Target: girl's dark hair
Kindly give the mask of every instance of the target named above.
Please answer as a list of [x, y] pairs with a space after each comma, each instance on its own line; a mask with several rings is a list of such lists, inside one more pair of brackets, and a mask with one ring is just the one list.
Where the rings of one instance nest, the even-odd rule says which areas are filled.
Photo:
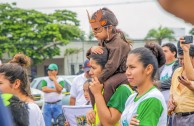
[[93, 53], [88, 57], [96, 61], [96, 63], [102, 67], [103, 68], [104, 68], [106, 63], [107, 63], [108, 59], [108, 50], [106, 48], [102, 48], [103, 52], [102, 54], [97, 54]]
[[[106, 20], [107, 22], [105, 26], [102, 27], [109, 27], [107, 26], [112, 25], [113, 28], [112, 33], [118, 33], [120, 35], [121, 39], [122, 39], [126, 42], [130, 44], [130, 43], [131, 42], [126, 39], [124, 34], [121, 30], [117, 29], [116, 28], [117, 24], [118, 26], [118, 21], [114, 13], [109, 9], [105, 7], [103, 9], [102, 7], [102, 12], [103, 14], [101, 20]], [[96, 12], [92, 15], [91, 19], [95, 19], [95, 16]]]
[[165, 56], [162, 49], [158, 44], [154, 43], [148, 43], [144, 46], [146, 47], [143, 47], [137, 48], [133, 50], [128, 54], [137, 54], [139, 57], [139, 61], [143, 63], [144, 68], [146, 68], [150, 63], [153, 66], [152, 79], [154, 79], [154, 77], [157, 71], [158, 67], [160, 67], [165, 64], [166, 60], [165, 61]]
[[2, 74], [6, 77], [5, 78], [9, 80], [12, 85], [17, 79], [20, 80], [20, 91], [27, 96], [31, 97], [32, 98], [30, 87], [30, 84], [27, 72], [27, 68], [30, 64], [30, 58], [21, 53], [19, 53], [15, 55], [12, 60], [8, 63], [2, 64], [0, 67], [0, 74]]

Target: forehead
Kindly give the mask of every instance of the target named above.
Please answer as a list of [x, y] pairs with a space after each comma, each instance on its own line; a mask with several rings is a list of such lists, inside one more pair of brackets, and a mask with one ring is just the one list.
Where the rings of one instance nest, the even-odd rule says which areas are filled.
[[95, 66], [98, 65], [94, 59], [92, 58], [90, 58], [90, 64], [91, 66]]
[[132, 65], [140, 63], [139, 60], [139, 55], [137, 54], [129, 54], [127, 58], [127, 65]]
[[162, 49], [165, 50], [169, 50], [171, 49], [167, 46], [163, 46]]

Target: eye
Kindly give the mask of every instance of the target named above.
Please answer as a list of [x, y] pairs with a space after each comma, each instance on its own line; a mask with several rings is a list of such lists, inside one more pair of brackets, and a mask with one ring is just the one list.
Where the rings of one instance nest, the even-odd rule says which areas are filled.
[[101, 28], [95, 28], [92, 30], [97, 31]]

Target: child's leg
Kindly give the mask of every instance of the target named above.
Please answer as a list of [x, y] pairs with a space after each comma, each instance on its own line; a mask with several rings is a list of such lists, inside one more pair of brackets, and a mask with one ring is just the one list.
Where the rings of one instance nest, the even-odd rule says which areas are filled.
[[109, 79], [105, 81], [104, 86], [104, 94], [103, 94], [106, 104], [107, 104], [111, 97], [114, 93], [117, 87], [122, 84], [128, 84], [127, 78], [125, 74], [126, 73], [117, 73], [115, 74], [109, 78]]

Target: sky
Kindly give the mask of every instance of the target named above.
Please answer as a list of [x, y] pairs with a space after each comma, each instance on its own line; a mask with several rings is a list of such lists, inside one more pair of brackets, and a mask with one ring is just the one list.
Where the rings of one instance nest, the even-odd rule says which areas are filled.
[[35, 9], [44, 13], [51, 13], [55, 10], [63, 9], [67, 9], [76, 12], [78, 15], [78, 20], [80, 20], [80, 28], [88, 34], [90, 30], [90, 28], [87, 16], [86, 9], [88, 10], [91, 15], [93, 15], [91, 14], [100, 8], [105, 7], [106, 7], [112, 10], [115, 14], [119, 22], [119, 24], [117, 27], [129, 35], [130, 38], [135, 39], [141, 39], [145, 37], [147, 33], [150, 29], [160, 27], [158, 26], [163, 26], [173, 28], [185, 28], [186, 32], [187, 35], [189, 31], [193, 26], [190, 24], [186, 23], [182, 20], [164, 11], [158, 4], [155, 0], [101, 0], [0, 0], [0, 3], [9, 3], [16, 2], [18, 7], [26, 9]]

